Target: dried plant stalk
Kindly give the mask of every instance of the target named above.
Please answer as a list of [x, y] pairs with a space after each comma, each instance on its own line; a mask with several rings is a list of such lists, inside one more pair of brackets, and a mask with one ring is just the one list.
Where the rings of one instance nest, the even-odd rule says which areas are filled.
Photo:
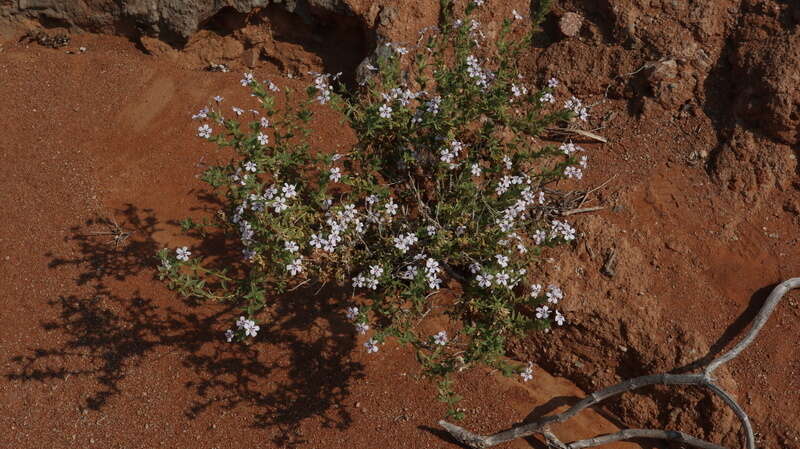
[[754, 319], [751, 327], [743, 339], [725, 354], [711, 361], [701, 373], [689, 374], [672, 374], [666, 373], [642, 376], [627, 380], [591, 394], [560, 414], [546, 416], [532, 422], [513, 427], [507, 430], [488, 436], [478, 435], [446, 421], [439, 421], [440, 425], [456, 439], [470, 448], [487, 448], [498, 444], [538, 433], [544, 436], [549, 447], [560, 449], [578, 449], [592, 447], [612, 442], [637, 438], [648, 438], [678, 441], [687, 445], [703, 449], [725, 449], [725, 447], [676, 431], [653, 429], [626, 429], [615, 433], [569, 443], [562, 443], [549, 429], [550, 424], [567, 421], [581, 411], [611, 397], [651, 385], [694, 385], [708, 388], [717, 395], [732, 409], [739, 419], [743, 429], [746, 449], [755, 449], [755, 437], [748, 415], [732, 396], [716, 384], [713, 374], [716, 369], [736, 357], [753, 342], [784, 295], [791, 290], [800, 287], [800, 277], [789, 279], [776, 286], [772, 291]]

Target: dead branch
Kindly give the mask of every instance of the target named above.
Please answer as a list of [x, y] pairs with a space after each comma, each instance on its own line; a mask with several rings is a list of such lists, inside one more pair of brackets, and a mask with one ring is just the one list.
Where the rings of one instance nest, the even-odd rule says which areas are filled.
[[637, 438], [648, 438], [680, 441], [688, 445], [703, 449], [726, 449], [722, 446], [676, 431], [649, 429], [626, 429], [616, 433], [564, 444], [549, 429], [549, 425], [566, 421], [581, 411], [611, 397], [651, 385], [693, 385], [708, 388], [722, 399], [736, 414], [743, 426], [746, 449], [755, 449], [755, 439], [753, 430], [748, 416], [741, 406], [724, 390], [717, 385], [712, 375], [717, 368], [736, 357], [753, 342], [784, 295], [792, 289], [800, 288], [800, 277], [788, 279], [775, 287], [756, 316], [750, 329], [743, 339], [728, 352], [710, 362], [702, 373], [684, 374], [672, 374], [666, 373], [642, 376], [627, 380], [591, 394], [560, 414], [545, 416], [533, 422], [523, 424], [489, 436], [478, 435], [446, 421], [439, 421], [439, 424], [460, 442], [472, 448], [485, 448], [537, 433], [544, 436], [550, 447], [572, 449], [588, 448], [616, 441]]
[[682, 432], [676, 431], [645, 429], [626, 429], [615, 433], [592, 438], [573, 442], [566, 445], [567, 449], [579, 449], [597, 446], [617, 441], [643, 438], [650, 439], [658, 439], [681, 442], [685, 444], [703, 449], [725, 449], [724, 447], [696, 438]]

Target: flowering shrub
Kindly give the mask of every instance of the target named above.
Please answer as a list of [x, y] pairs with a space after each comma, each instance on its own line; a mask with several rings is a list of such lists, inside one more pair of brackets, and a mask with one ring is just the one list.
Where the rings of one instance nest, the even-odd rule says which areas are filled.
[[[232, 109], [234, 116], [225, 118], [222, 97], [193, 116], [201, 122], [197, 136], [234, 151], [230, 163], [209, 168], [203, 175], [225, 205], [212, 220], [183, 222], [184, 230], [204, 233], [215, 226], [239, 241], [242, 261], [221, 270], [192, 255], [188, 247], [160, 251], [160, 276], [186, 297], [241, 303], [244, 315], [224, 335], [229, 342], [258, 337], [258, 316], [271, 295], [309, 284], [337, 283], [353, 289], [352, 302], [341, 307], [359, 334], [370, 334], [364, 346], [368, 353], [377, 352], [389, 336], [415, 347], [425, 372], [440, 377], [441, 398], [452, 406], [458, 399], [451, 389], [448, 374], [480, 362], [529, 379], [533, 376], [531, 365], [512, 366], [501, 359], [507, 337], [566, 323], [564, 315], [556, 308], [565, 295], [555, 284], [544, 287], [526, 270], [544, 249], [576, 239], [576, 230], [559, 218], [552, 199], [557, 192], [544, 187], [565, 177], [580, 179], [587, 162], [581, 148], [571, 143], [543, 146], [533, 138], [554, 123], [586, 119], [588, 110], [575, 97], [556, 107], [555, 78], [540, 90], [525, 84], [517, 66], [520, 53], [529, 47], [533, 29], [543, 12], [528, 21], [517, 13], [503, 23], [495, 48], [486, 48], [480, 24], [471, 13], [484, 2], [474, 1], [455, 21], [449, 4], [441, 27], [421, 31], [419, 44], [411, 49], [392, 44], [380, 48], [359, 91], [346, 97], [333, 87], [338, 76], [318, 73], [302, 99], [268, 81], [260, 82], [247, 72], [240, 83], [251, 90], [261, 110]], [[340, 110], [359, 138], [355, 146], [345, 154], [333, 154], [311, 147], [306, 140], [315, 102]], [[453, 326], [428, 336], [416, 326], [435, 307], [448, 314]], [[274, 96], [281, 91], [286, 97], [285, 107], [277, 108]], [[443, 299], [442, 288], [456, 292], [454, 300]], [[243, 114], [254, 117], [248, 124], [239, 121]]]

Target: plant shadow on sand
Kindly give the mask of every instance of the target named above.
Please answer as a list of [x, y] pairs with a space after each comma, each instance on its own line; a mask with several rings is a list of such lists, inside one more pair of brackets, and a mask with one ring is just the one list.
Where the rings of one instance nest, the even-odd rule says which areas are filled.
[[[348, 397], [350, 380], [362, 377], [363, 365], [349, 360], [356, 341], [352, 327], [346, 320], [339, 305], [344, 293], [333, 289], [301, 290], [274, 299], [271, 314], [274, 318], [261, 324], [262, 330], [252, 345], [225, 342], [222, 332], [239, 311], [235, 304], [203, 305], [181, 302], [170, 291], [156, 299], [146, 297], [141, 291], [159, 291], [158, 281], [153, 279], [159, 246], [152, 235], [161, 229], [153, 211], [130, 205], [114, 213], [118, 220], [91, 220], [72, 228], [69, 240], [75, 243], [77, 255], [63, 258], [49, 253], [51, 270], [77, 268], [76, 287], [86, 293], [60, 296], [48, 302], [58, 313], [58, 318], [40, 323], [45, 332], [60, 338], [47, 338], [48, 342], [11, 357], [6, 379], [27, 382], [40, 382], [77, 376], [93, 380], [96, 385], [80, 407], [99, 411], [116, 397], [125, 397], [126, 376], [135, 366], [158, 372], [159, 358], [177, 353], [183, 366], [194, 374], [181, 385], [191, 392], [185, 415], [189, 419], [242, 405], [249, 411], [255, 409], [252, 427], [274, 429], [274, 443], [285, 446], [301, 442], [298, 430], [303, 420], [314, 419], [326, 427], [346, 429], [353, 420], [344, 407], [337, 407]], [[219, 249], [224, 238], [212, 236], [193, 249], [194, 254], [205, 254], [212, 249]]]

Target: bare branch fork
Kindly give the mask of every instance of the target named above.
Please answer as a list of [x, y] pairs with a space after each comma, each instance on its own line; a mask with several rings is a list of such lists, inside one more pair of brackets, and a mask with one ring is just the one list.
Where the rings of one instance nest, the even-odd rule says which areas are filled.
[[538, 433], [544, 436], [549, 448], [566, 449], [578, 449], [592, 447], [612, 442], [637, 438], [645, 438], [678, 441], [687, 445], [703, 449], [725, 449], [724, 447], [677, 431], [650, 429], [626, 429], [615, 433], [569, 443], [563, 443], [550, 431], [550, 425], [567, 421], [581, 411], [611, 397], [651, 385], [694, 385], [708, 388], [717, 395], [732, 409], [739, 419], [743, 428], [746, 449], [755, 449], [755, 437], [749, 417], [733, 397], [715, 383], [715, 379], [712, 375], [717, 368], [736, 357], [753, 342], [785, 294], [791, 290], [800, 287], [800, 277], [786, 280], [774, 288], [755, 318], [750, 329], [743, 339], [725, 354], [708, 363], [702, 373], [686, 374], [671, 374], [667, 373], [641, 376], [622, 382], [591, 394], [560, 414], [545, 416], [533, 422], [523, 424], [495, 434], [486, 436], [476, 434], [446, 421], [439, 421], [440, 425], [456, 439], [470, 448], [487, 448], [498, 444]]

